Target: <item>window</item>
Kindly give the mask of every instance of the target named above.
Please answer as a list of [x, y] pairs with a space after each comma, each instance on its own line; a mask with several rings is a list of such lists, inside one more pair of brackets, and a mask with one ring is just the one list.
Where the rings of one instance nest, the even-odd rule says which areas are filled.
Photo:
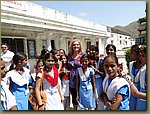
[[87, 43], [87, 49], [89, 49], [91, 45], [91, 42], [89, 40]]
[[111, 40], [111, 44], [113, 44], [113, 40]]
[[120, 39], [120, 44], [121, 46], [122, 42]]
[[42, 46], [43, 50], [45, 48], [47, 48], [47, 41], [46, 40], [42, 40]]
[[68, 53], [69, 51], [69, 47], [71, 42], [72, 41], [68, 40]]
[[36, 53], [35, 42], [35, 40], [27, 40], [28, 54], [29, 59], [30, 58], [35, 57]]
[[99, 42], [97, 40], [96, 45], [98, 48], [99, 50]]
[[52, 49], [55, 49], [55, 41], [53, 40], [51, 40], [51, 45]]
[[1, 41], [2, 39], [2, 43], [4, 43], [8, 44], [9, 48], [9, 50], [13, 51], [15, 53], [20, 52], [24, 52], [24, 48], [23, 39], [18, 39], [14, 38], [16, 39], [8, 38], [2, 38]]

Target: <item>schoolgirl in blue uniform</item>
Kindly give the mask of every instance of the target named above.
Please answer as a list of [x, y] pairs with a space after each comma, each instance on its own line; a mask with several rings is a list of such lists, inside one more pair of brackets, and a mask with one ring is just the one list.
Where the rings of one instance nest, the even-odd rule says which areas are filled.
[[30, 77], [31, 79], [30, 70], [24, 67], [27, 63], [27, 56], [25, 54], [21, 53], [16, 53], [18, 54], [15, 54], [12, 60], [13, 60], [13, 64], [11, 65], [10, 70], [6, 75], [5, 79], [4, 79], [7, 85], [8, 86], [12, 89], [11, 90], [12, 93], [15, 97], [17, 105], [17, 109], [20, 110], [28, 110], [28, 104], [29, 88], [28, 88]]
[[109, 55], [104, 58], [104, 69], [106, 73], [106, 76], [103, 82], [103, 89], [100, 96], [100, 100], [107, 106], [106, 109], [107, 110], [129, 110], [129, 104], [130, 88], [128, 82], [123, 78], [119, 76], [118, 69], [119, 68], [118, 59], [116, 56], [112, 55]]
[[[94, 69], [95, 74], [94, 74], [96, 86], [97, 93], [98, 97], [100, 96], [100, 92], [102, 89], [102, 82], [104, 78], [104, 74], [102, 66], [101, 68], [102, 62], [104, 60], [100, 59], [99, 58], [99, 54], [98, 56], [99, 51], [97, 47], [98, 46], [92, 45], [91, 46], [89, 50], [90, 63], [89, 64], [92, 69]], [[96, 100], [96, 110], [103, 110], [104, 108], [103, 102], [102, 104], [97, 98]]]
[[[141, 48], [141, 60], [143, 65], [140, 70], [140, 87], [139, 91], [143, 93], [146, 93], [146, 84], [147, 86], [146, 81], [147, 77], [146, 72], [146, 46], [145, 45], [141, 45], [140, 50]], [[147, 103], [146, 99], [142, 99], [138, 97], [137, 100], [136, 110], [146, 110], [147, 108]]]
[[76, 73], [77, 74], [76, 79], [76, 85], [77, 95], [78, 107], [79, 110], [94, 110], [96, 107], [95, 99], [98, 97], [96, 93], [96, 86], [94, 76], [94, 70], [92, 68], [88, 67], [89, 59], [87, 54], [83, 54], [81, 58], [82, 67], [77, 68]]
[[[130, 58], [131, 60], [129, 67], [129, 73], [131, 77], [131, 79], [136, 87], [137, 87], [138, 90], [140, 90], [140, 74], [142, 66], [142, 62], [140, 58], [141, 56], [141, 47], [140, 49], [139, 45], [133, 45], [131, 48]], [[131, 94], [130, 99], [130, 110], [136, 110], [137, 102], [137, 98], [135, 97]]]

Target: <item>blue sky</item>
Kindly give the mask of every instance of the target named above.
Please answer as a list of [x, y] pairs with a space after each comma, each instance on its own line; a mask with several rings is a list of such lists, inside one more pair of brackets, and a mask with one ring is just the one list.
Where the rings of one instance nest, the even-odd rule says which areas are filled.
[[134, 21], [136, 21], [140, 18], [144, 17], [146, 14], [145, 10], [146, 8], [146, 0], [142, 0], [144, 1], [31, 1], [42, 6], [49, 7], [49, 8], [61, 11], [67, 14], [71, 14], [71, 15], [75, 16], [92, 21], [93, 21], [100, 24], [110, 26], [112, 27], [117, 25], [124, 26], [125, 26]]

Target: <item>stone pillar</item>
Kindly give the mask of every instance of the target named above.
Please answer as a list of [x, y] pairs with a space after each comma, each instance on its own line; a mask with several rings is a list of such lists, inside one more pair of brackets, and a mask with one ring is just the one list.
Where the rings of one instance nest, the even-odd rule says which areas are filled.
[[99, 41], [99, 48], [98, 46], [99, 50], [99, 55], [102, 54], [103, 54], [102, 49], [102, 44], [101, 46], [102, 42], [102, 39], [100, 37], [98, 43]]
[[91, 45], [96, 45], [96, 39], [92, 36], [91, 40], [92, 38], [91, 42]]
[[68, 41], [67, 43], [67, 41], [65, 36], [61, 36], [59, 39], [59, 49], [64, 49], [66, 51]]
[[27, 38], [24, 38], [24, 52], [28, 57], [28, 53], [27, 42]]
[[54, 39], [54, 41], [55, 49], [59, 49], [60, 45], [59, 47], [60, 41], [59, 35], [58, 37], [57, 35]]
[[38, 37], [37, 35], [35, 39], [36, 47], [36, 54], [39, 55], [40, 55], [41, 51], [41, 47], [40, 49], [41, 45], [41, 41], [42, 43], [41, 38], [39, 34]]
[[106, 44], [106, 39], [104, 38], [99, 38], [99, 54], [104, 54], [105, 56], [106, 52], [105, 50]]
[[85, 38], [79, 38], [82, 43], [83, 51], [84, 53], [86, 50], [86, 45]]

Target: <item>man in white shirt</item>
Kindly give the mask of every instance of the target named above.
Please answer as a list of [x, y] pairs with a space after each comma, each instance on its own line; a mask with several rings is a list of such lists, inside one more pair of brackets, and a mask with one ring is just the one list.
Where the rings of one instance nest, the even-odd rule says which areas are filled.
[[7, 63], [5, 63], [7, 70], [9, 70], [9, 66], [10, 67], [12, 63], [11, 62], [14, 55], [14, 53], [10, 51], [9, 52], [8, 45], [5, 43], [1, 44], [2, 51], [1, 54], [1, 59]]

